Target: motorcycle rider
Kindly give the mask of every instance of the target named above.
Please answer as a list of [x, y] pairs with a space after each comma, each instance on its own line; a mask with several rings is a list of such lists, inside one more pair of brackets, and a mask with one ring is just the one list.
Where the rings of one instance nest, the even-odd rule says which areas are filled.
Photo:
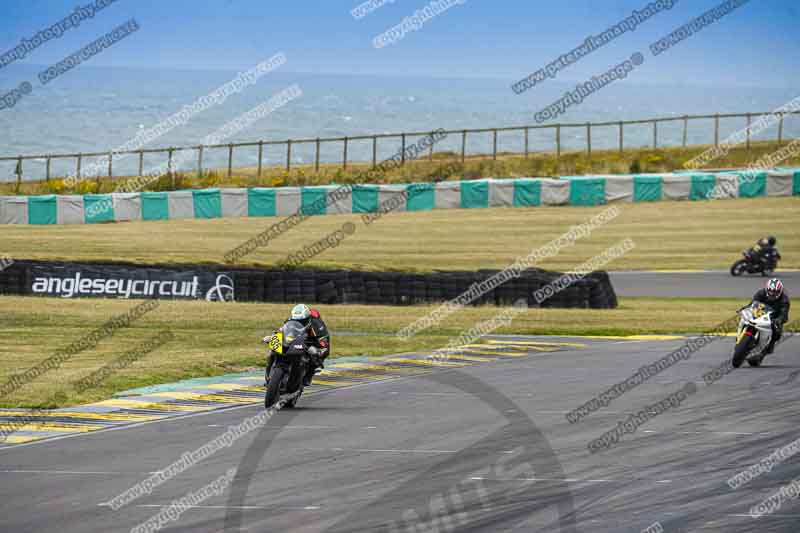
[[781, 257], [776, 247], [776, 237], [769, 235], [771, 236], [763, 237], [748, 251], [755, 254], [757, 258], [763, 265], [765, 270], [774, 270], [777, 266], [777, 262]]
[[790, 300], [788, 295], [784, 290], [783, 283], [777, 278], [772, 278], [765, 283], [764, 287], [756, 292], [753, 297], [753, 301], [763, 303], [770, 306], [772, 309], [771, 317], [772, 323], [772, 335], [771, 340], [764, 355], [773, 353], [775, 345], [781, 338], [784, 324], [788, 321], [790, 306]]
[[[326, 324], [324, 323], [318, 310], [309, 308], [306, 304], [297, 304], [291, 309], [290, 318], [283, 323], [291, 320], [299, 322], [305, 327], [308, 326], [308, 338], [312, 344], [309, 351], [313, 365], [311, 371], [307, 373], [304, 379], [304, 385], [307, 386], [311, 383], [312, 376], [324, 368], [324, 359], [330, 354], [330, 338]], [[271, 351], [270, 352], [265, 371], [265, 384], [269, 382], [269, 375], [275, 359], [275, 353]], [[263, 338], [263, 342], [268, 343], [272, 335], [268, 335]]]

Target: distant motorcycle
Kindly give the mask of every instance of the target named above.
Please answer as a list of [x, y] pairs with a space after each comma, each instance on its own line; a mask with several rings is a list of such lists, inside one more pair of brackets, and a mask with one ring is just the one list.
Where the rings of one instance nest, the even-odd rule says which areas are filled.
[[290, 396], [284, 405], [290, 408], [295, 407], [304, 389], [304, 382], [307, 372], [314, 372], [311, 364], [312, 358], [318, 356], [318, 349], [308, 341], [308, 326], [304, 326], [298, 321], [291, 320], [286, 322], [272, 336], [267, 343], [274, 354], [275, 360], [269, 373], [267, 389], [265, 395], [265, 407], [269, 408], [277, 403], [281, 396], [286, 395]]
[[740, 320], [737, 333], [736, 342], [733, 353], [732, 364], [733, 368], [739, 368], [746, 359], [750, 366], [758, 367], [763, 360], [772, 336], [772, 330], [771, 307], [761, 302], [754, 302], [740, 310]]
[[765, 261], [758, 253], [753, 250], [747, 250], [741, 253], [744, 258], [737, 261], [731, 266], [730, 270], [731, 276], [739, 276], [743, 274], [756, 274], [760, 273], [763, 276], [771, 276], [777, 265], [777, 260], [781, 257], [770, 257]]

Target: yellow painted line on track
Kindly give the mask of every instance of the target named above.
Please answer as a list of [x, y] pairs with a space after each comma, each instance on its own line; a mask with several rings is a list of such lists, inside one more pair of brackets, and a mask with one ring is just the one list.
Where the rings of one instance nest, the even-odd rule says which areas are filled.
[[15, 444], [19, 444], [44, 439], [49, 437], [47, 435], [37, 436], [18, 436], [13, 434], [5, 437], [5, 439], [0, 440], [0, 443]]
[[[210, 384], [203, 387], [212, 389], [237, 392], [235, 391], [256, 392], [263, 392], [263, 387], [243, 385], [232, 383], [218, 383], [214, 384]], [[264, 379], [259, 377], [255, 379], [263, 383]]]
[[113, 399], [102, 401], [92, 405], [115, 407], [129, 409], [144, 409], [170, 411], [187, 412], [192, 412], [208, 410], [214, 408], [211, 406], [195, 406], [168, 404], [149, 401], [122, 399]]
[[548, 346], [559, 347], [563, 346], [568, 347], [584, 347], [588, 345], [584, 343], [560, 342], [527, 341], [502, 341], [491, 339], [487, 339], [487, 342], [491, 344], [504, 345], [508, 345], [511, 347], [520, 347], [516, 345], [531, 346]]
[[[483, 357], [467, 355], [463, 354], [447, 353], [440, 356], [446, 359], [455, 359], [468, 361], [481, 362], [488, 362], [497, 361], [499, 357]], [[431, 355], [437, 355], [436, 353]]]
[[686, 337], [679, 335], [668, 335], [645, 334], [641, 335], [619, 336], [607, 335], [609, 336], [598, 335], [585, 335], [579, 336], [585, 338], [605, 339], [624, 340], [645, 340], [662, 341], [683, 339]]
[[15, 416], [37, 418], [56, 418], [60, 417], [71, 418], [83, 418], [96, 420], [119, 421], [147, 421], [162, 418], [162, 416], [156, 415], [131, 414], [110, 412], [111, 413], [87, 412], [77, 412], [43, 411], [37, 412], [15, 411], [0, 412], [0, 416]]
[[538, 351], [546, 351], [548, 352], [555, 351], [555, 348], [551, 347], [523, 346], [490, 345], [482, 344], [471, 344], [459, 347], [463, 349], [494, 350], [494, 352], [488, 352], [491, 353], [502, 354], [506, 353], [519, 354], [527, 354], [527, 352], [503, 352], [502, 349], [515, 349], [519, 350], [524, 348], [529, 350]]
[[[175, 399], [224, 403], [247, 403], [250, 399], [242, 398], [241, 400], [223, 396], [211, 394], [207, 394], [188, 392], [182, 392], [173, 391], [169, 392], [161, 392], [150, 394], [150, 396], [154, 396]], [[258, 399], [254, 399], [254, 401], [258, 401]]]
[[[526, 357], [532, 355], [528, 352], [509, 352], [495, 351], [483, 350], [472, 348], [465, 348], [467, 349], [460, 350], [471, 354], [478, 354], [491, 355], [499, 357]], [[554, 350], [543, 350], [546, 351], [556, 351]]]
[[0, 424], [0, 429], [15, 431], [43, 431], [65, 433], [87, 432], [108, 427], [107, 426], [97, 425], [72, 424], [44, 422], [30, 422], [23, 425], [16, 425], [9, 423]]
[[360, 369], [365, 370], [373, 370], [378, 369], [385, 373], [410, 373], [414, 374], [422, 371], [422, 369], [406, 368], [396, 366], [382, 365], [376, 365], [368, 363], [350, 363], [346, 365], [344, 365], [340, 368]]
[[469, 363], [453, 363], [449, 362], [437, 361], [430, 359], [422, 359], [400, 358], [385, 359], [388, 362], [402, 363], [419, 365], [424, 366], [467, 366]]
[[356, 382], [338, 381], [333, 381], [322, 379], [318, 379], [314, 378], [311, 385], [317, 384], [318, 385], [322, 385], [336, 387], [342, 387], [349, 386], [357, 384]]

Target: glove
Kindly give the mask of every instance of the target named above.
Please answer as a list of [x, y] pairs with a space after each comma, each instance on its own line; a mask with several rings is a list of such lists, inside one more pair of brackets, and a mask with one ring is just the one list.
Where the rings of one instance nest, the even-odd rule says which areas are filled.
[[269, 343], [272, 337], [272, 335], [268, 335], [264, 337], [263, 336], [262, 343]]
[[308, 353], [314, 357], [316, 357], [318, 356], [320, 352], [318, 348], [314, 346], [310, 346], [308, 349]]

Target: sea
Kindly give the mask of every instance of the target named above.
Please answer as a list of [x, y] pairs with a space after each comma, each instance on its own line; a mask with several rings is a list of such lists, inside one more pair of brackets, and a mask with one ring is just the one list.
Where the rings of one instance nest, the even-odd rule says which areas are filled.
[[[151, 142], [145, 149], [196, 145], [210, 133], [295, 83], [303, 94], [229, 138], [224, 142], [251, 142], [431, 131], [440, 128], [457, 130], [466, 129], [537, 125], [533, 115], [563, 96], [575, 83], [551, 79], [519, 96], [509, 88], [513, 80], [428, 78], [396, 76], [332, 75], [287, 72], [280, 69], [262, 76], [257, 82], [200, 113]], [[0, 71], [0, 95], [30, 81], [32, 92], [23, 95], [12, 108], [0, 109], [0, 157], [110, 151], [236, 77], [237, 71], [168, 70], [80, 66], [42, 86], [37, 77], [41, 67], [13, 64]], [[708, 85], [681, 80], [671, 84], [648, 84], [630, 79], [607, 86], [552, 121], [566, 123], [600, 122], [702, 114], [771, 111], [800, 95], [800, 89], [764, 88], [731, 84]], [[713, 120], [698, 120], [689, 122], [688, 144], [713, 143]], [[652, 125], [625, 126], [625, 147], [637, 147], [652, 144]], [[599, 127], [592, 130], [592, 149], [614, 148], [619, 144], [617, 127]], [[658, 125], [659, 146], [682, 144], [682, 121]], [[529, 150], [555, 150], [554, 129], [529, 131]], [[562, 150], [583, 149], [586, 145], [586, 127], [562, 129]], [[469, 134], [466, 148], [468, 154], [491, 153], [492, 133]], [[524, 140], [522, 132], [500, 132], [497, 150], [522, 152]], [[315, 143], [292, 145], [291, 164], [310, 164], [315, 160]], [[372, 159], [372, 140], [348, 142], [348, 161]], [[320, 153], [321, 162], [341, 162], [343, 155], [343, 142], [322, 142]], [[114, 175], [132, 175], [138, 171], [138, 156], [114, 157]], [[286, 163], [286, 146], [264, 146], [263, 164], [281, 165]], [[227, 167], [227, 148], [204, 152], [204, 168]], [[257, 147], [235, 149], [233, 166], [257, 165]], [[44, 178], [45, 159], [24, 161], [23, 173], [25, 180]], [[390, 158], [400, 147], [399, 137], [378, 140], [378, 159]], [[75, 171], [74, 159], [52, 159], [51, 175], [66, 175]], [[720, 139], [746, 126], [744, 119], [722, 119]], [[441, 139], [435, 150], [461, 151], [460, 133]], [[800, 115], [785, 119], [784, 137], [800, 137]], [[0, 161], [0, 181], [15, 180], [16, 161]], [[165, 162], [167, 155], [149, 154], [145, 156], [145, 170]], [[754, 139], [777, 138], [777, 126], [755, 135]], [[194, 156], [182, 164], [183, 169], [195, 169]], [[95, 160], [86, 157], [82, 163], [84, 169]]]

